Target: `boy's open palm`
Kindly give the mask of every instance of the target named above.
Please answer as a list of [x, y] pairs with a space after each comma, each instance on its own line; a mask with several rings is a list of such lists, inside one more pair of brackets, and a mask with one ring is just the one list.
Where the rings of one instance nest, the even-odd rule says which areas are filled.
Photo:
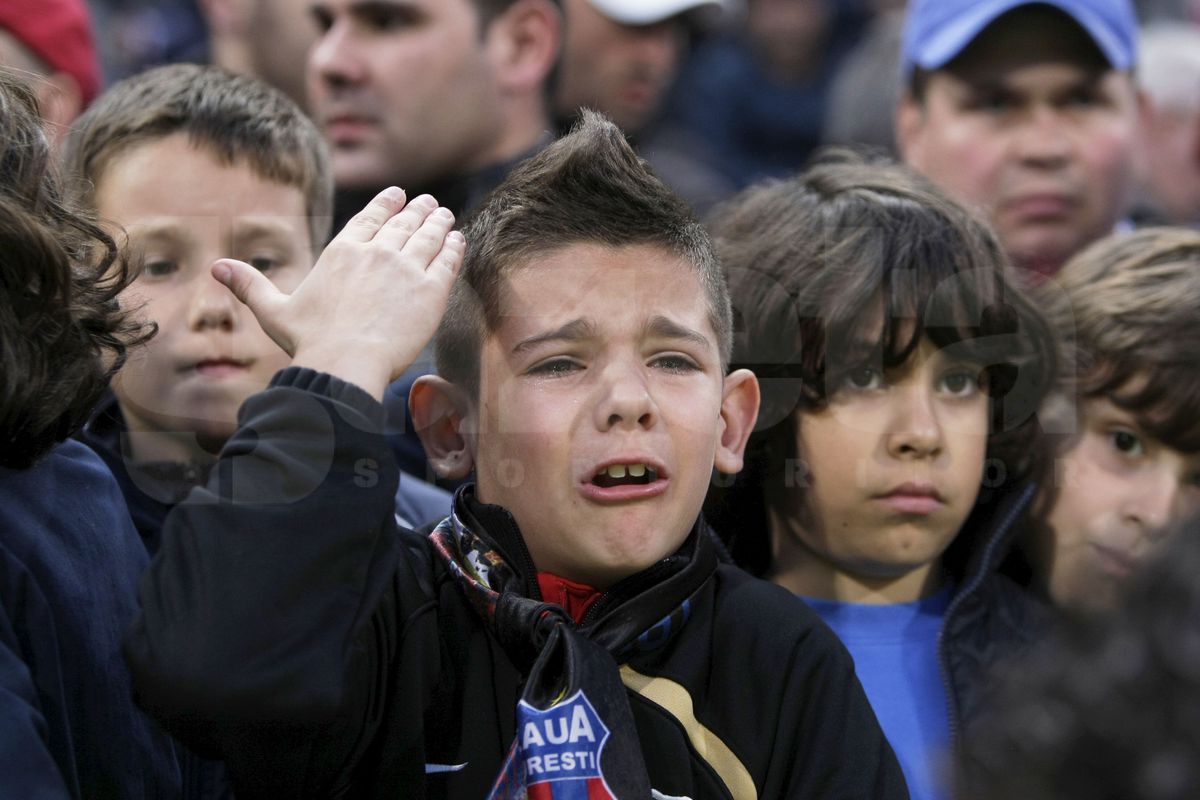
[[380, 193], [332, 240], [308, 275], [290, 295], [280, 291], [265, 275], [244, 262], [225, 259], [214, 263], [212, 274], [248, 306], [265, 332], [293, 358], [293, 364], [327, 372], [354, 383], [381, 399], [387, 384], [407, 368], [436, 331], [466, 246], [461, 234], [451, 231], [455, 217], [426, 194], [405, 205], [405, 193], [393, 187]]

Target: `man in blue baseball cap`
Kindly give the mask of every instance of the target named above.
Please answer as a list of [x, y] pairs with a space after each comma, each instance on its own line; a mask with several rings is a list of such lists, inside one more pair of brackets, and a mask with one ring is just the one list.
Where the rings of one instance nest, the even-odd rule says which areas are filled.
[[1092, 241], [1112, 231], [1126, 210], [1132, 191], [1141, 102], [1131, 72], [1136, 59], [1137, 22], [1130, 0], [1055, 0], [1041, 3], [1016, 0], [914, 0], [910, 5], [904, 34], [902, 66], [906, 84], [897, 112], [897, 138], [902, 158], [984, 215], [996, 229], [1009, 256], [1036, 281], [1055, 273], [1070, 256]]

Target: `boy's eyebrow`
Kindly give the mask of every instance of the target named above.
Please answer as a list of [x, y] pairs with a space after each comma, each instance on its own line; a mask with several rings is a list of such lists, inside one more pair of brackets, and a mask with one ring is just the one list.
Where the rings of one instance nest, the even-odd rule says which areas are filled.
[[596, 326], [592, 321], [582, 318], [577, 318], [557, 328], [525, 339], [517, 343], [511, 350], [514, 355], [523, 353], [547, 342], [558, 341], [579, 342], [595, 336]]
[[680, 324], [662, 315], [655, 315], [647, 323], [644, 329], [646, 335], [663, 338], [684, 340], [694, 345], [706, 348], [712, 345], [712, 339], [693, 329]]
[[292, 232], [287, 223], [278, 217], [265, 216], [249, 218], [239, 218], [234, 224], [234, 237], [239, 238], [249, 238], [266, 235], [275, 236], [283, 236], [289, 239], [292, 238]]
[[188, 225], [182, 223], [177, 219], [161, 220], [140, 221], [124, 226], [126, 232], [131, 235], [135, 234], [141, 238], [168, 236], [185, 236], [190, 238], [191, 233]]

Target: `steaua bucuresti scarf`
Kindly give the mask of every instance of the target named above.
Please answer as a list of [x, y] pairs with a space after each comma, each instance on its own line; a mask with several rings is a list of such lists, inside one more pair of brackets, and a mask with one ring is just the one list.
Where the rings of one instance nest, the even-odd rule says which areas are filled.
[[528, 653], [533, 662], [516, 709], [516, 736], [487, 800], [646, 800], [652, 793], [626, 692], [619, 675], [618, 660], [634, 652], [657, 648], [686, 622], [691, 603], [686, 595], [664, 614], [656, 611], [653, 624], [630, 628], [628, 614], [610, 615], [621, 620], [605, 626], [605, 619], [580, 627], [558, 606], [525, 597], [515, 590], [522, 582], [500, 552], [466, 525], [456, 500], [455, 509], [430, 535], [434, 548], [489, 629], [508, 651]]

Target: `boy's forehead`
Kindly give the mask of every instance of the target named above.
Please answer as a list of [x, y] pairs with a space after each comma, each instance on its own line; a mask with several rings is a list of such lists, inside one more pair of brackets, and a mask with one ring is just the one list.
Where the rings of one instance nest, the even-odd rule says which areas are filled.
[[572, 245], [538, 256], [510, 269], [501, 279], [497, 318], [502, 328], [515, 323], [521, 327], [550, 325], [558, 321], [579, 318], [606, 318], [615, 312], [647, 318], [658, 316], [676, 317], [696, 309], [707, 310], [708, 300], [694, 266], [660, 245], [634, 245], [615, 247], [587, 243]]

